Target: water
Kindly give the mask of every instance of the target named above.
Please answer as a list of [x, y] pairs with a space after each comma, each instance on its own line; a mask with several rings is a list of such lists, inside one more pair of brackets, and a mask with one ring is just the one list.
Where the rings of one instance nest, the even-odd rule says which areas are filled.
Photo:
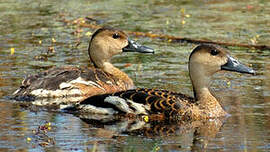
[[[150, 32], [199, 39], [206, 39], [225, 42], [266, 44], [270, 46], [270, 2], [266, 0], [249, 1], [197, 1], [193, 0], [179, 1], [148, 1], [144, 0], [134, 1], [115, 0], [110, 2], [104, 1], [82, 1], [68, 0], [52, 1], [28, 0], [24, 1], [16, 0], [0, 0], [0, 116], [0, 150], [35, 151], [140, 151], [253, 151], [269, 151], [270, 147], [269, 115], [270, 107], [270, 52], [243, 48], [229, 47], [231, 53], [244, 63], [251, 65], [256, 71], [258, 75], [252, 76], [226, 72], [215, 74], [212, 86], [227, 112], [231, 114], [223, 123], [214, 121], [204, 122], [195, 122], [191, 124], [143, 124], [143, 121], [135, 122], [123, 120], [116, 123], [96, 125], [72, 115], [46, 109], [34, 108], [25, 108], [5, 98], [18, 88], [24, 76], [30, 73], [36, 73], [54, 66], [70, 65], [75, 66], [89, 66], [86, 50], [90, 37], [87, 32], [93, 32], [93, 29], [81, 28], [82, 32], [78, 34], [72, 34], [80, 27], [62, 22], [64, 20], [71, 20], [88, 16], [98, 19], [103, 24], [130, 31], [137, 31]], [[112, 61], [115, 65], [129, 74], [137, 86], [142, 87], [167, 89], [193, 95], [187, 69], [187, 62], [190, 51], [196, 45], [190, 44], [178, 44], [160, 40], [141, 37], [140, 38], [132, 37], [140, 42], [157, 50], [155, 55], [145, 55], [128, 53], [117, 56]], [[51, 128], [45, 134], [37, 134], [32, 130], [37, 131], [39, 127], [49, 123]], [[48, 51], [49, 47], [54, 47], [54, 52]], [[15, 52], [11, 56], [11, 48], [15, 48]], [[144, 126], [140, 129], [133, 129], [139, 126]], [[131, 66], [126, 67], [126, 63], [131, 63]], [[77, 48], [77, 42], [81, 42]]]

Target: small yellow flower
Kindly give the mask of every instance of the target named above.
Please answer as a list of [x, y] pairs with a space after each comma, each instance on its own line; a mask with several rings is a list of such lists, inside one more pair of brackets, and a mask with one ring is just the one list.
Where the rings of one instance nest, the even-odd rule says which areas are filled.
[[50, 131], [51, 129], [51, 127], [49, 127], [46, 129]]
[[27, 142], [30, 142], [32, 139], [29, 137], [27, 137], [26, 141], [27, 139]]
[[251, 42], [254, 46], [257, 42], [256, 38], [252, 38], [253, 39], [250, 39]]
[[87, 36], [91, 36], [92, 34], [92, 33], [88, 31], [88, 33], [87, 31], [85, 35]]
[[191, 15], [190, 14], [186, 14], [185, 17], [189, 18]]
[[255, 49], [251, 49], [250, 51], [251, 53], [255, 53], [257, 51]]
[[15, 48], [11, 48], [10, 51], [10, 55], [13, 55], [15, 52]]
[[39, 44], [42, 44], [42, 42], [43, 41], [39, 40]]
[[158, 145], [155, 149], [155, 151], [161, 150], [160, 149], [160, 147]]
[[228, 88], [231, 84], [231, 82], [229, 80], [227, 83]]
[[184, 25], [186, 23], [185, 19], [184, 21], [183, 19], [181, 23]]
[[169, 44], [171, 41], [172, 43], [172, 39], [168, 39]]
[[143, 116], [143, 120], [146, 122], [149, 122], [149, 117], [147, 116]]
[[55, 43], [57, 41], [53, 38], [52, 37], [52, 42]]
[[51, 126], [51, 124], [52, 123], [48, 122], [45, 124], [45, 128], [46, 126], [47, 128]]

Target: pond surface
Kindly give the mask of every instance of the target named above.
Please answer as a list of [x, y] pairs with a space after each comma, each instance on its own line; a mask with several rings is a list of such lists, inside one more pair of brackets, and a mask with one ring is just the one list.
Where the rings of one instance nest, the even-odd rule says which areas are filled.
[[[252, 66], [258, 73], [254, 76], [225, 72], [216, 74], [213, 79], [212, 88], [220, 99], [226, 111], [231, 114], [223, 123], [215, 121], [195, 124], [147, 124], [138, 132], [134, 129], [139, 122], [128, 122], [124, 120], [119, 122], [96, 125], [72, 115], [38, 108], [24, 108], [7, 98], [20, 84], [25, 75], [38, 72], [54, 66], [70, 65], [75, 66], [89, 66], [88, 57], [86, 52], [92, 29], [80, 28], [75, 25], [65, 23], [63, 20], [74, 20], [78, 18], [91, 17], [97, 19], [99, 23], [130, 31], [138, 31], [172, 35], [190, 38], [227, 42], [270, 45], [270, 0], [248, 0], [244, 2], [239, 0], [216, 1], [212, 0], [154, 1], [140, 0], [136, 1], [128, 0], [116, 0], [110, 1], [90, 0], [61, 0], [57, 1], [49, 0], [0, 0], [0, 151], [96, 151], [233, 151], [270, 151], [270, 50], [263, 51], [244, 48], [229, 47], [231, 54], [247, 65]], [[128, 53], [117, 56], [112, 61], [115, 65], [127, 73], [134, 81], [137, 86], [151, 88], [161, 88], [193, 95], [187, 69], [188, 56], [195, 44], [181, 44], [142, 37], [138, 38], [132, 37], [142, 43], [156, 49], [156, 55], [145, 55]], [[50, 127], [45, 134], [37, 135], [38, 128], [46, 126]], [[54, 47], [54, 51], [50, 51], [50, 47]]]

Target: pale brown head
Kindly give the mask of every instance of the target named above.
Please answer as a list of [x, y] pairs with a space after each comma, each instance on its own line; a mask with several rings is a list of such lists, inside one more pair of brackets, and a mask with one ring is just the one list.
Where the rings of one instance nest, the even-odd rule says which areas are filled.
[[227, 63], [227, 55], [229, 55], [228, 51], [218, 46], [214, 45], [208, 45], [204, 44], [196, 47], [192, 52], [189, 58], [189, 68], [190, 72], [194, 71], [195, 72], [196, 71], [202, 73], [203, 75], [210, 76], [214, 74], [216, 72], [221, 70], [221, 66]]
[[211, 44], [203, 44], [198, 46], [192, 51], [192, 52], [189, 59], [189, 70], [193, 70], [193, 68], [198, 70], [203, 71], [206, 76], [210, 76], [219, 71], [222, 70], [232, 71], [242, 73], [254, 74], [256, 72], [255, 71], [248, 67], [242, 64], [236, 59], [231, 56], [228, 50], [219, 46]]
[[215, 73], [222, 70], [231, 71], [242, 73], [255, 74], [254, 70], [242, 64], [237, 60], [231, 56], [227, 49], [221, 47], [216, 45], [208, 44], [203, 44], [198, 46], [192, 51], [192, 52], [189, 59], [189, 67], [190, 77], [193, 85], [195, 97], [196, 99], [196, 93], [200, 93], [204, 91], [202, 90], [207, 90], [209, 85], [210, 77]]
[[113, 56], [119, 54], [123, 52], [131, 52], [150, 53], [154, 53], [153, 49], [140, 45], [129, 39], [127, 35], [122, 31], [107, 27], [106, 27], [98, 29], [94, 34], [93, 34], [90, 42], [89, 45], [88, 51], [90, 59], [94, 64], [96, 67], [100, 67], [101, 64], [105, 62], [109, 62], [109, 61], [112, 57]]

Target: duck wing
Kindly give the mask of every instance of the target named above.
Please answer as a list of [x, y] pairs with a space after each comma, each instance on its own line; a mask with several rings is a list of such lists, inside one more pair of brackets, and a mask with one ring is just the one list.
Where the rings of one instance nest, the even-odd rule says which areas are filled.
[[32, 101], [38, 98], [45, 98], [68, 97], [81, 96], [81, 100], [91, 96], [100, 94], [111, 93], [119, 91], [126, 90], [126, 87], [122, 81], [107, 73], [99, 69], [92, 68], [84, 69], [79, 68], [75, 67], [56, 67], [37, 74], [26, 77], [22, 82], [22, 84], [19, 89], [14, 92], [13, 95], [15, 100]]
[[[89, 113], [112, 114], [120, 114], [124, 113], [129, 114], [136, 114], [134, 115], [143, 114], [147, 115], [156, 114], [164, 114], [168, 116], [173, 116], [174, 113], [178, 113], [179, 111], [187, 109], [190, 105], [189, 101], [190, 97], [180, 94], [162, 90], [158, 90], [154, 91], [151, 89], [138, 88], [140, 89], [136, 89], [118, 92], [111, 94], [107, 94], [94, 96], [86, 99], [74, 107], [66, 109], [64, 110], [72, 111], [80, 113]], [[181, 98], [182, 95], [185, 98]]]

